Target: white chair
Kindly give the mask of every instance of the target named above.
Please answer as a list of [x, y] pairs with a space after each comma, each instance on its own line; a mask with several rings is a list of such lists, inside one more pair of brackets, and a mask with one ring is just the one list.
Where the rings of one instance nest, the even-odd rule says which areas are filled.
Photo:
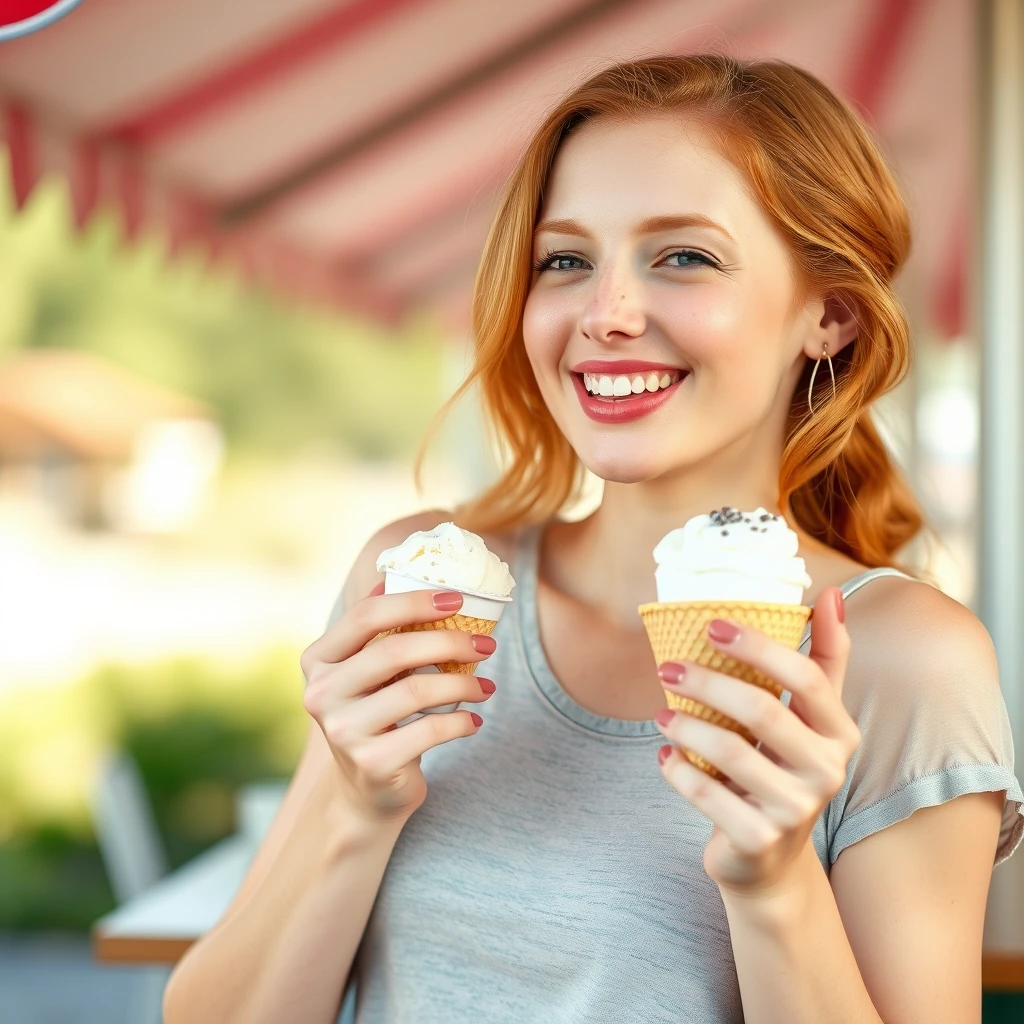
[[[140, 772], [134, 759], [121, 751], [109, 751], [103, 759], [93, 797], [93, 817], [98, 846], [113, 893], [119, 905], [143, 892], [167, 873], [167, 858]], [[139, 967], [126, 1018], [127, 1024], [162, 1024], [162, 997], [171, 968], [159, 966]]]

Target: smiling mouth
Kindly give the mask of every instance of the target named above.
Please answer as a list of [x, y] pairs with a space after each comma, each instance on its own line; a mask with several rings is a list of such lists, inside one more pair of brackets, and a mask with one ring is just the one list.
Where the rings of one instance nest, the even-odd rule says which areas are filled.
[[625, 375], [615, 375], [580, 373], [573, 374], [581, 380], [589, 396], [595, 399], [613, 402], [634, 399], [642, 395], [655, 393], [667, 389], [687, 375], [689, 371], [677, 370], [663, 370]]

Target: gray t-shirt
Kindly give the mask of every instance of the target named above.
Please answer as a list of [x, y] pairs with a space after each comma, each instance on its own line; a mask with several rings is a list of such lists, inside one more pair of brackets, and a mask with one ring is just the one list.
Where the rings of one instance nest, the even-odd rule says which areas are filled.
[[[626, 1020], [656, 1024], [740, 1024], [743, 1016], [727, 921], [718, 888], [705, 874], [701, 861], [713, 824], [664, 781], [655, 755], [665, 740], [653, 722], [600, 717], [579, 705], [554, 678], [539, 640], [535, 597], [539, 527], [524, 529], [514, 560], [515, 600], [496, 628], [497, 650], [484, 664], [498, 691], [481, 707], [486, 720], [478, 734], [429, 749], [420, 761], [429, 786], [426, 801], [409, 820], [395, 845], [355, 961], [340, 1021], [358, 1024], [531, 1024], [620, 1024]], [[849, 764], [846, 784], [824, 810], [813, 830], [813, 843], [826, 872], [845, 847], [909, 816], [914, 811], [972, 792], [1007, 790], [996, 864], [1015, 850], [1024, 829], [1021, 787], [1014, 775], [1011, 729], [1001, 693], [969, 696], [965, 687], [937, 692], [855, 692], [847, 685], [842, 699], [862, 731], [862, 743]], [[845, 583], [845, 596], [875, 578], [898, 570], [879, 567]], [[808, 650], [809, 625], [800, 649]]]

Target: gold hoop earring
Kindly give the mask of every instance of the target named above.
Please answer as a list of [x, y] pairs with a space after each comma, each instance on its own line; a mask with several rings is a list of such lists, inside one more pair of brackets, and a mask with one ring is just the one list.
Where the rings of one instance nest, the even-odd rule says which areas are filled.
[[[816, 373], [822, 357], [819, 357], [815, 362], [808, 388], [808, 404], [810, 412], [814, 413], [811, 396]], [[836, 397], [835, 377], [831, 359], [827, 352], [827, 343], [823, 343], [823, 351], [824, 357], [828, 359], [828, 364], [831, 377], [833, 398]]]

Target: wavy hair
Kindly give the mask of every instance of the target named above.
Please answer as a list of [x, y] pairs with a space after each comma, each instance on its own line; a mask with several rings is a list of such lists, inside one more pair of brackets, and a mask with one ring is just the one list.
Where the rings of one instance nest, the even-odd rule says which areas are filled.
[[435, 417], [415, 461], [417, 483], [425, 449], [439, 421], [474, 384], [478, 384], [487, 423], [504, 455], [505, 468], [496, 482], [453, 513], [461, 525], [476, 532], [500, 531], [548, 519], [578, 497], [584, 480], [583, 465], [547, 409], [525, 352], [521, 320], [531, 281], [532, 238], [546, 184], [561, 143], [578, 126], [597, 118], [636, 119], [669, 113], [697, 120], [743, 175], [789, 248], [801, 287], [852, 299], [857, 313], [858, 337], [833, 357], [837, 393], [832, 397], [829, 373], [817, 373], [813, 415], [808, 408], [807, 391], [814, 360], [808, 359], [792, 399], [779, 475], [779, 501], [807, 533], [866, 566], [897, 565], [892, 556], [928, 525], [912, 490], [889, 455], [869, 415], [870, 404], [903, 381], [911, 366], [909, 326], [892, 282], [910, 247], [909, 217], [899, 189], [871, 132], [854, 110], [811, 73], [779, 60], [740, 60], [720, 53], [655, 56], [619, 63], [599, 71], [560, 101], [537, 129], [505, 186], [476, 274], [472, 304], [475, 361], [467, 377]]

